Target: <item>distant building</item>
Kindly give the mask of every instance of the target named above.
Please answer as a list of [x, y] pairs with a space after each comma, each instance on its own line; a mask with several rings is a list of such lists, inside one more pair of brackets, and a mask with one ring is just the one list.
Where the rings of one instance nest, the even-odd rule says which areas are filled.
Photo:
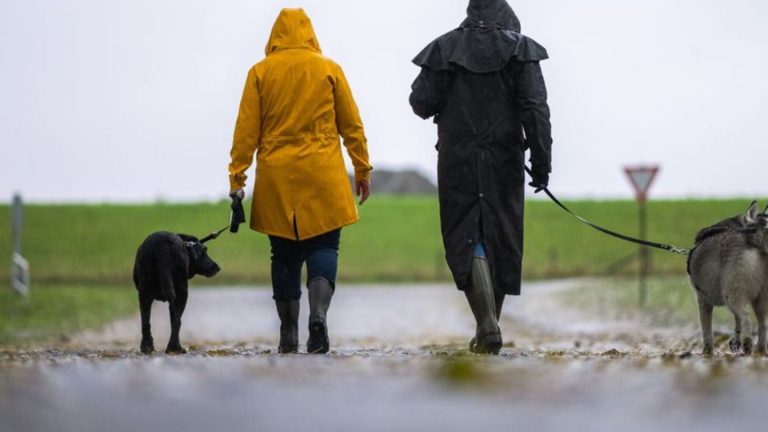
[[[413, 170], [395, 171], [374, 169], [371, 180], [373, 193], [380, 194], [424, 195], [437, 194], [437, 189], [436, 185], [423, 175]], [[354, 177], [350, 175], [350, 181], [353, 182]]]

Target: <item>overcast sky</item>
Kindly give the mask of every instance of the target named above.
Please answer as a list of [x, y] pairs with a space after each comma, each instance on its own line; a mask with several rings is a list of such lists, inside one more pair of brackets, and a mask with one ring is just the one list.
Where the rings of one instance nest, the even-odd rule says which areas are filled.
[[[307, 0], [295, 3], [266, 0], [119, 0], [4, 0], [0, 6], [0, 201], [7, 202], [14, 190], [34, 201], [131, 201], [219, 199], [228, 193], [227, 168], [233, 127], [246, 71], [261, 58], [274, 18], [282, 7], [303, 7], [311, 17], [324, 53], [343, 65], [365, 123], [374, 168], [414, 168], [435, 179], [435, 125], [413, 115], [407, 101], [411, 83], [419, 71], [409, 60], [433, 38], [457, 26], [465, 16], [466, 0]], [[510, 2], [522, 21], [523, 32], [547, 47], [551, 58], [542, 64], [549, 91], [554, 135], [552, 191], [567, 198], [631, 197], [631, 188], [621, 172], [624, 164], [661, 164], [661, 170], [650, 197], [768, 197], [768, 183], [765, 179], [766, 145], [764, 129], [768, 120], [768, 2], [761, 0], [578, 0], [521, 0]]]

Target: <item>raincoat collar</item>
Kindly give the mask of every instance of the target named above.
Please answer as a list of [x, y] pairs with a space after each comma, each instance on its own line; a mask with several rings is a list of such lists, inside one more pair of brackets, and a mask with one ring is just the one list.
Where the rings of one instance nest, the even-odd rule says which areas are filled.
[[477, 28], [484, 28], [504, 30], [510, 30], [520, 34], [521, 30], [521, 23], [506, 0], [470, 0], [467, 9], [467, 17], [461, 24], [462, 28], [472, 27]]
[[311, 21], [304, 10], [300, 8], [295, 9], [291, 8], [282, 9], [273, 26], [270, 37], [265, 49], [265, 53], [267, 56], [279, 50], [288, 49], [308, 49], [320, 53], [321, 49], [313, 28]]

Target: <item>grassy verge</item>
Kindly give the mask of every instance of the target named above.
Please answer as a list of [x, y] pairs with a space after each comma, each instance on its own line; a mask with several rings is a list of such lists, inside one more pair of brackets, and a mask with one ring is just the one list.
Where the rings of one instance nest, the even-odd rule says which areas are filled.
[[[202, 236], [228, 223], [229, 211], [228, 202], [219, 203], [128, 205], [30, 205], [25, 208], [23, 251], [31, 266], [33, 281], [51, 283], [84, 284], [130, 284], [135, 249], [150, 232], [161, 230], [181, 232]], [[414, 281], [448, 281], [450, 275], [444, 263], [437, 198], [433, 196], [374, 196], [360, 210], [362, 221], [343, 230], [340, 256], [339, 282]], [[524, 277], [528, 279], [590, 275], [631, 275], [637, 271], [637, 246], [601, 234], [581, 224], [548, 201], [534, 200], [526, 202]], [[711, 201], [653, 201], [648, 204], [648, 237], [652, 240], [688, 247], [698, 229], [721, 219], [744, 211], [750, 199]], [[244, 228], [236, 235], [227, 233], [210, 245], [210, 254], [224, 270], [207, 284], [269, 283], [270, 257], [268, 238]], [[576, 201], [566, 203], [577, 213], [610, 229], [631, 235], [638, 232], [637, 207], [633, 201]], [[685, 273], [685, 258], [667, 252], [652, 250], [652, 270], [655, 274], [680, 275]], [[8, 229], [0, 229], [0, 281], [9, 279], [10, 261], [10, 234]], [[10, 227], [9, 205], [0, 205], [0, 227]]]
[[[647, 283], [647, 296], [645, 306], [641, 307], [639, 303], [639, 284], [637, 279], [631, 278], [602, 279], [585, 283], [584, 287], [561, 294], [564, 302], [578, 309], [610, 319], [630, 319], [640, 317], [652, 325], [665, 326], [674, 326], [692, 324], [698, 325], [698, 309], [695, 296], [686, 277], [660, 277], [650, 278]], [[724, 308], [715, 308], [714, 325], [728, 327], [733, 325], [732, 315]]]
[[85, 329], [95, 328], [136, 312], [136, 292], [132, 287], [113, 287], [68, 285], [64, 286], [35, 285], [32, 294], [29, 298], [24, 298], [7, 289], [0, 290], [0, 346], [22, 346], [32, 343], [56, 339], [66, 341], [72, 334]]

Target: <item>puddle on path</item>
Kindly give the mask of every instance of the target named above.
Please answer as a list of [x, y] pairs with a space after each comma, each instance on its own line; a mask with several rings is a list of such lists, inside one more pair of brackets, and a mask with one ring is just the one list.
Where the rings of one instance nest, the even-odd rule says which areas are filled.
[[[521, 430], [610, 431], [763, 429], [762, 411], [768, 387], [768, 359], [721, 354], [709, 359], [696, 354], [698, 333], [693, 329], [650, 329], [610, 322], [587, 326], [568, 325], [579, 317], [560, 314], [550, 295], [574, 285], [568, 281], [534, 285], [506, 307], [502, 323], [507, 342], [499, 357], [469, 355], [464, 347], [474, 328], [462, 296], [444, 286], [350, 288], [338, 296], [329, 314], [333, 351], [329, 356], [274, 354], [277, 326], [268, 290], [205, 290], [193, 292], [181, 339], [191, 351], [183, 356], [139, 355], [137, 321], [133, 319], [73, 339], [63, 347], [0, 352], [0, 431], [54, 430], [58, 431], [211, 430], [464, 431], [487, 427]], [[158, 310], [154, 319], [156, 347], [161, 348], [167, 337], [162, 323], [168, 311]]]

